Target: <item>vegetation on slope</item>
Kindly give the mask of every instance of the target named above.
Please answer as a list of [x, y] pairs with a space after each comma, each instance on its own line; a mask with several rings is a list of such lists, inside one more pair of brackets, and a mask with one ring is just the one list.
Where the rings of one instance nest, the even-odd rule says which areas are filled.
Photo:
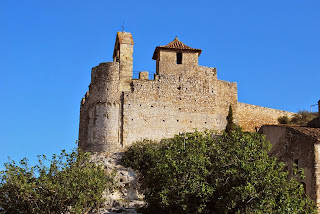
[[30, 167], [26, 158], [20, 161], [20, 166], [13, 161], [5, 163], [5, 170], [0, 172], [0, 207], [7, 213], [75, 213], [88, 213], [94, 210], [98, 212], [98, 209], [103, 201], [103, 192], [107, 189], [112, 190], [115, 185], [113, 179], [114, 175], [107, 175], [102, 167], [90, 161], [90, 157], [89, 153], [84, 153], [80, 151], [74, 151], [69, 154], [64, 151], [59, 155], [54, 155], [50, 161], [50, 166], [45, 166], [46, 156], [39, 157], [38, 165]]
[[122, 163], [137, 170], [141, 173], [143, 185], [145, 189], [145, 198], [148, 206], [144, 212], [149, 213], [315, 213], [314, 203], [305, 195], [303, 186], [294, 179], [289, 179], [283, 163], [279, 163], [274, 157], [269, 157], [267, 153], [271, 146], [261, 134], [244, 132], [238, 130], [234, 130], [217, 137], [213, 131], [188, 133], [158, 142], [147, 140], [133, 144], [124, 155]]
[[302, 111], [300, 111], [296, 114], [290, 119], [289, 120], [288, 116], [282, 116], [278, 118], [278, 122], [281, 124], [286, 124], [301, 125], [306, 126], [308, 122], [312, 120], [317, 117], [317, 113], [307, 112], [309, 111], [304, 110]]

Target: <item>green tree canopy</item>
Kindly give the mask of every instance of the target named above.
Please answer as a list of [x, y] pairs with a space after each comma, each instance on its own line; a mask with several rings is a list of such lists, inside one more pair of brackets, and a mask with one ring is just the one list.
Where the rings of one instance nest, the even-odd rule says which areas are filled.
[[303, 186], [293, 179], [288, 179], [288, 173], [285, 169], [284, 164], [279, 162], [273, 157], [269, 157], [267, 153], [271, 146], [262, 135], [255, 133], [242, 132], [238, 130], [218, 137], [212, 131], [188, 133], [158, 142], [146, 140], [133, 144], [124, 155], [123, 160], [124, 164], [140, 171], [145, 189], [145, 198], [148, 205], [146, 212], [153, 213], [315, 213], [314, 203], [305, 195]]
[[107, 189], [112, 190], [114, 186], [113, 175], [107, 175], [102, 167], [90, 161], [90, 157], [89, 153], [85, 153], [78, 151], [74, 151], [69, 154], [64, 151], [59, 155], [53, 155], [49, 165], [45, 164], [46, 156], [39, 156], [39, 163], [35, 166], [29, 166], [27, 158], [20, 161], [20, 166], [13, 161], [9, 162], [5, 164], [5, 170], [0, 172], [0, 207], [7, 213], [24, 213], [28, 214], [33, 213], [80, 213], [88, 213], [95, 209], [98, 210], [103, 200], [102, 193]]
[[236, 129], [236, 125], [233, 120], [233, 112], [231, 104], [229, 106], [228, 114], [226, 118], [227, 122], [227, 124], [225, 130], [226, 133], [230, 133], [232, 131]]

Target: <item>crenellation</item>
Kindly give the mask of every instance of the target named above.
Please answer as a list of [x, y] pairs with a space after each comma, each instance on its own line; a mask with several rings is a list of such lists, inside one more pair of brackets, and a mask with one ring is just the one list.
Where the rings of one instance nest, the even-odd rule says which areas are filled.
[[[263, 110], [263, 115], [259, 115], [259, 110], [238, 103], [237, 92], [237, 84], [217, 79], [217, 69], [198, 65], [198, 58], [203, 50], [189, 47], [177, 39], [168, 44], [156, 47], [153, 57], [156, 62], [156, 72], [154, 80], [149, 80], [147, 71], [139, 72], [139, 79], [132, 79], [133, 51], [133, 44], [132, 34], [125, 32], [118, 32], [116, 39], [113, 57], [113, 62], [101, 63], [92, 69], [91, 82], [88, 93], [83, 100], [80, 111], [80, 130], [79, 134], [80, 146], [89, 151], [105, 152], [130, 145], [132, 142], [146, 138], [157, 140], [166, 137], [171, 137], [178, 133], [209, 129], [223, 130], [225, 128], [229, 105], [233, 106], [235, 119], [248, 130], [252, 130], [257, 125], [266, 122], [275, 121], [275, 110]], [[246, 112], [251, 112], [255, 112], [254, 117], [246, 117]], [[279, 111], [277, 116], [287, 114]]]
[[[149, 80], [149, 72], [143, 71], [139, 73], [139, 79], [132, 79], [133, 55], [133, 44], [132, 34], [118, 31], [113, 54], [113, 62], [104, 62], [93, 68], [91, 72], [91, 81], [89, 89], [81, 100], [80, 111], [79, 138], [79, 147], [86, 151], [108, 155], [113, 155], [129, 146], [134, 142], [144, 139], [160, 140], [164, 138], [172, 137], [177, 134], [189, 132], [196, 130], [202, 131], [208, 129], [220, 131], [224, 130], [227, 123], [226, 118], [231, 104], [234, 116], [234, 122], [238, 123], [245, 131], [256, 131], [264, 124], [278, 124], [277, 119], [281, 116], [292, 117], [294, 113], [238, 102], [238, 96], [237, 83], [217, 79], [217, 69], [198, 65], [198, 58], [203, 50], [190, 47], [176, 39], [165, 46], [157, 46], [152, 57], [156, 62], [156, 72], [153, 80]], [[315, 139], [306, 134], [301, 133], [289, 127], [282, 127], [264, 126], [264, 132], [273, 144], [272, 154], [285, 161], [291, 171], [293, 165], [298, 159], [300, 167], [304, 168], [306, 178], [298, 181], [305, 183], [306, 193], [317, 203], [320, 214], [320, 196], [319, 179], [312, 179], [320, 176], [320, 152], [319, 139]], [[319, 126], [319, 117], [309, 123], [314, 126]]]
[[149, 72], [145, 71], [141, 72], [139, 72], [139, 80], [149, 80]]

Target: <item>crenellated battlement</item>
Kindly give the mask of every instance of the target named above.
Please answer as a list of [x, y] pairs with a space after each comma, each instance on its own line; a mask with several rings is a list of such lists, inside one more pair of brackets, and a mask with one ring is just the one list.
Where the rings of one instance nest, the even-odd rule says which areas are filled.
[[[111, 152], [129, 145], [133, 142], [145, 138], [157, 140], [167, 137], [171, 137], [180, 132], [189, 132], [195, 129], [199, 130], [210, 129], [222, 130], [225, 128], [229, 105], [233, 106], [236, 121], [246, 125], [247, 130], [255, 130], [251, 126], [264, 124], [265, 120], [269, 123], [277, 123], [273, 110], [264, 109], [263, 115], [259, 114], [258, 108], [247, 107], [238, 103], [237, 84], [217, 79], [217, 69], [198, 65], [198, 58], [203, 50], [192, 48], [184, 44], [177, 38], [165, 46], [157, 46], [152, 57], [156, 62], [156, 72], [153, 80], [149, 78], [149, 71], [140, 71], [138, 79], [133, 79], [133, 39], [131, 33], [125, 32], [118, 32], [113, 53], [113, 62], [104, 62], [93, 68], [91, 72], [91, 81], [88, 91], [81, 100], [79, 138], [79, 145], [87, 151], [96, 152]], [[254, 118], [243, 116], [251, 113], [249, 112], [254, 111]], [[286, 115], [286, 112], [276, 111], [278, 115]]]

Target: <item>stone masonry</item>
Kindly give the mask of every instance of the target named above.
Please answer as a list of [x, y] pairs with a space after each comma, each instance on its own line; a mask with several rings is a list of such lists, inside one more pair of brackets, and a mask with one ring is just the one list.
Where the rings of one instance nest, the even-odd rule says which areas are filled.
[[156, 47], [153, 57], [156, 62], [156, 72], [154, 80], [148, 80], [148, 71], [141, 72], [138, 79], [132, 79], [133, 59], [133, 39], [131, 33], [118, 31], [116, 39], [113, 56], [113, 62], [104, 62], [93, 68], [91, 74], [91, 82], [88, 90], [81, 102], [79, 137], [79, 146], [90, 152], [112, 152], [127, 146], [133, 142], [145, 138], [157, 140], [167, 137], [172, 137], [176, 134], [198, 130], [210, 129], [223, 130], [226, 124], [226, 118], [230, 104], [233, 108], [236, 122], [247, 130], [254, 130], [264, 124], [277, 124], [277, 117], [286, 115], [290, 117], [293, 113], [238, 102], [237, 95], [237, 84], [217, 79], [217, 69], [198, 65], [198, 58], [203, 50], [189, 47], [176, 38], [167, 45]]
[[[304, 186], [305, 192], [312, 200], [314, 200], [317, 206], [317, 213], [320, 213], [320, 129], [316, 128], [290, 125], [263, 125], [259, 131], [261, 133], [265, 135], [272, 145], [270, 155], [277, 157], [279, 161], [284, 162], [289, 172], [289, 176], [294, 178]], [[301, 179], [293, 174], [293, 169], [298, 167], [304, 170], [305, 179]]]

